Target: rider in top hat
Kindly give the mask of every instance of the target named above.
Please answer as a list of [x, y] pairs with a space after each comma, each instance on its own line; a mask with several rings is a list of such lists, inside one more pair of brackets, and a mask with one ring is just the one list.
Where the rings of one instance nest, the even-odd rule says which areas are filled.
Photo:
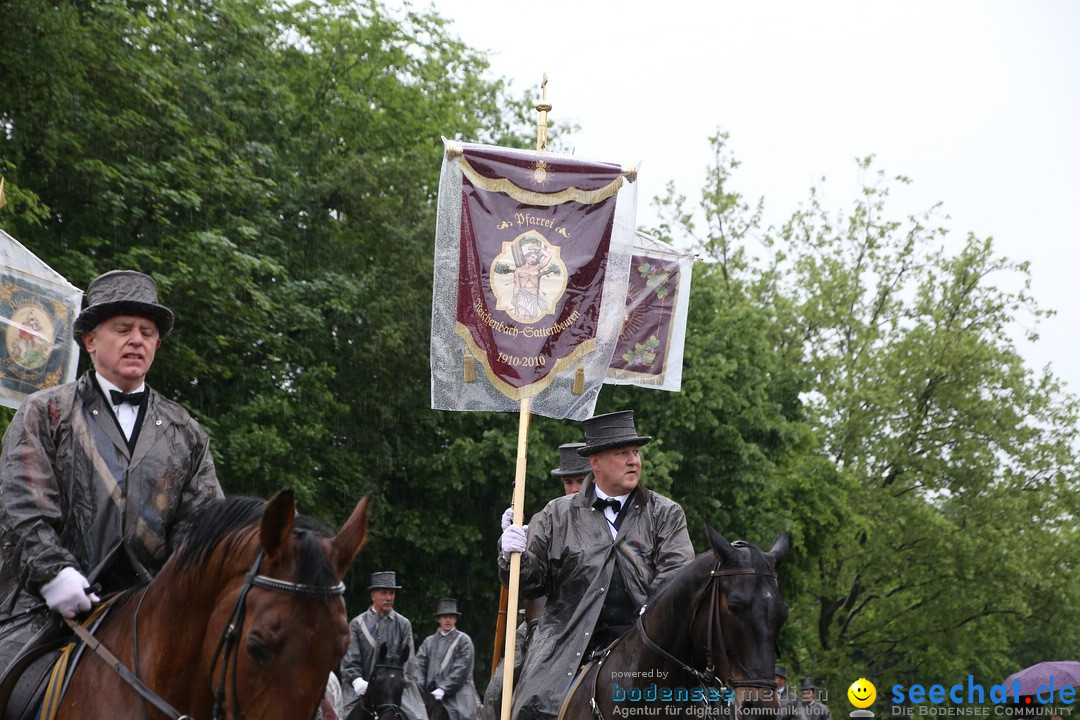
[[438, 601], [435, 616], [440, 628], [424, 640], [416, 657], [415, 680], [422, 689], [428, 692], [446, 708], [451, 720], [474, 720], [480, 705], [480, 699], [473, 682], [474, 648], [471, 638], [455, 627], [461, 616], [455, 598], [443, 598]]
[[[75, 320], [72, 334], [92, 360], [93, 368], [74, 382], [37, 392], [26, 399], [5, 432], [0, 460], [0, 546], [3, 560], [0, 575], [0, 615], [10, 617], [12, 613], [41, 604], [69, 618], [90, 609], [95, 596], [88, 588], [93, 581], [106, 593], [150, 580], [176, 547], [182, 526], [197, 509], [222, 496], [205, 431], [182, 407], [157, 393], [145, 381], [161, 343], [175, 325], [172, 311], [158, 302], [156, 283], [149, 275], [122, 269], [105, 273], [92, 281], [86, 292], [87, 306]], [[0, 669], [5, 668], [25, 642], [48, 623], [47, 613], [25, 615], [0, 627]]]
[[515, 694], [514, 719], [556, 717], [565, 691], [578, 668], [591, 652], [605, 647], [630, 627], [647, 598], [663, 581], [694, 557], [682, 507], [640, 484], [641, 468], [640, 448], [652, 440], [637, 434], [632, 410], [595, 416], [584, 422], [585, 444], [575, 451], [589, 461], [590, 471], [578, 493], [553, 500], [532, 518], [527, 535], [521, 526], [508, 525], [500, 539], [499, 571], [503, 583], [509, 581], [509, 553], [521, 552], [520, 591], [525, 598], [546, 594], [548, 598], [538, 630], [532, 640]]
[[[394, 610], [397, 590], [402, 589], [397, 583], [395, 571], [380, 571], [372, 573], [369, 589], [372, 604], [369, 609], [353, 618], [349, 624], [350, 636], [349, 647], [340, 664], [344, 698], [344, 711], [346, 716], [366, 691], [368, 682], [375, 668], [379, 646], [386, 645], [388, 660], [404, 662], [411, 666], [415, 653], [411, 622], [404, 616]], [[423, 720], [426, 716], [422, 699], [414, 684], [408, 682], [402, 700], [402, 708], [412, 720]], [[412, 673], [407, 671], [406, 676], [411, 677]]]

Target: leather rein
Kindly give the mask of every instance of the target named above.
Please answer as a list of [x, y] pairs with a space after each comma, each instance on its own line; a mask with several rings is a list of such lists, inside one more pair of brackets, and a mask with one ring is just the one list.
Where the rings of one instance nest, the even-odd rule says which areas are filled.
[[[236, 688], [237, 641], [241, 635], [246, 613], [246, 598], [253, 587], [296, 595], [319, 597], [342, 596], [346, 590], [343, 581], [333, 586], [315, 586], [281, 580], [258, 574], [264, 555], [261, 549], [245, 577], [243, 587], [216, 648], [210, 671], [210, 686], [214, 687], [214, 673], [220, 658], [221, 662], [220, 678], [215, 693], [213, 720], [224, 720], [223, 711], [228, 670], [231, 659], [232, 675], [232, 709], [234, 718], [240, 717]], [[148, 702], [172, 720], [192, 720], [191, 716], [177, 711], [143, 682], [139, 670], [138, 636], [137, 630], [139, 610], [148, 590], [148, 585], [143, 591], [133, 616], [132, 631], [134, 674], [92, 635], [76, 621], [65, 619], [67, 623], [88, 648], [105, 661], [141, 698], [145, 718], [149, 718]]]
[[[777, 683], [772, 678], [735, 680], [724, 642], [723, 631], [713, 634], [713, 624], [720, 612], [720, 578], [743, 575], [759, 575], [776, 578], [776, 573], [772, 571], [760, 570], [751, 567], [723, 568], [719, 559], [715, 567], [710, 571], [707, 634], [705, 653], [706, 668], [702, 671], [673, 656], [649, 637], [642, 621], [643, 616], [639, 615], [636, 623], [644, 644], [653, 652], [680, 666], [683, 671], [694, 677], [704, 686], [718, 685], [722, 688], [753, 687], [775, 689]], [[696, 601], [691, 621], [691, 628], [696, 619], [704, 592]], [[716, 673], [714, 658], [720, 658], [720, 675]], [[718, 652], [714, 652], [713, 644], [714, 636], [718, 639]]]

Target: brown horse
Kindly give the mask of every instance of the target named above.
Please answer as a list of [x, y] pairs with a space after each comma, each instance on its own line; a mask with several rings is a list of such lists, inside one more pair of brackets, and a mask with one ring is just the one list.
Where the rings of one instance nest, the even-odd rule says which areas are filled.
[[732, 709], [732, 700], [737, 708], [776, 707], [774, 673], [776, 640], [789, 611], [779, 593], [776, 571], [788, 552], [788, 534], [781, 533], [768, 553], [745, 541], [729, 542], [709, 527], [707, 531], [713, 551], [702, 554], [677, 572], [655, 595], [634, 626], [609, 648], [605, 656], [585, 666], [570, 687], [559, 720], [597, 720], [628, 716], [718, 718]]
[[361, 500], [339, 533], [332, 538], [300, 525], [292, 492], [285, 489], [268, 502], [246, 498], [231, 498], [212, 504], [194, 518], [183, 543], [151, 583], [118, 596], [93, 636], [138, 678], [150, 694], [139, 696], [131, 683], [123, 681], [102, 659], [86, 652], [76, 666], [60, 704], [57, 720], [129, 717], [161, 718], [152, 705], [161, 700], [167, 708], [196, 720], [258, 718], [265, 720], [295, 720], [311, 718], [323, 695], [329, 674], [346, 651], [349, 639], [342, 579], [367, 537], [367, 497]]

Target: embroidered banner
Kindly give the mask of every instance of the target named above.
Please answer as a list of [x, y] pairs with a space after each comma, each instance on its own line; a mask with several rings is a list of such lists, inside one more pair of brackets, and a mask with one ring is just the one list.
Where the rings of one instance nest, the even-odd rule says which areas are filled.
[[617, 342], [635, 223], [636, 197], [632, 174], [616, 165], [590, 162], [573, 157], [487, 146], [447, 144], [441, 178], [433, 289], [431, 359], [433, 409], [517, 411], [523, 398], [531, 397], [531, 412], [551, 417], [590, 418]]
[[643, 233], [638, 233], [632, 258], [619, 342], [607, 374], [606, 383], [635, 385], [678, 392], [681, 388], [681, 376], [690, 287], [694, 255], [680, 252], [670, 245]]
[[0, 230], [0, 320], [3, 332], [3, 341], [0, 345], [0, 404], [17, 409], [28, 394], [73, 380], [77, 370], [78, 348], [72, 336], [72, 326], [81, 306], [82, 293], [8, 234]]

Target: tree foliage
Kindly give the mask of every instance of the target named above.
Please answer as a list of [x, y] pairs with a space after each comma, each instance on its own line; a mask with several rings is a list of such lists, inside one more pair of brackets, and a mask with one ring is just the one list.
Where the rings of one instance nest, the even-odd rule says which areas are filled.
[[[825, 211], [816, 192], [778, 228], [760, 229], [761, 204], [753, 208], [731, 189], [733, 162], [723, 135], [716, 135], [710, 180], [697, 213], [672, 189], [662, 201], [668, 230], [692, 238], [710, 261], [709, 273], [735, 292], [733, 305], [760, 314], [775, 353], [798, 395], [799, 413], [810, 432], [791, 468], [777, 467], [771, 479], [782, 495], [748, 494], [741, 509], [763, 506], [794, 522], [796, 552], [803, 554], [789, 588], [795, 611], [785, 630], [788, 659], [800, 672], [833, 680], [840, 692], [853, 677], [890, 677], [906, 683], [973, 675], [990, 685], [1022, 666], [1045, 659], [1074, 656], [1079, 644], [1074, 626], [1063, 619], [1075, 613], [1077, 548], [1074, 541], [1077, 402], [1047, 370], [1037, 374], [1025, 367], [1012, 335], [1016, 322], [1046, 315], [1030, 296], [1028, 266], [996, 255], [991, 240], [972, 237], [956, 243], [936, 220], [936, 210], [898, 220], [890, 217], [889, 192], [907, 180], [889, 180], [865, 158], [862, 194], [847, 213]], [[694, 331], [722, 333], [721, 318]], [[704, 232], [694, 225], [698, 215], [707, 219]]]

